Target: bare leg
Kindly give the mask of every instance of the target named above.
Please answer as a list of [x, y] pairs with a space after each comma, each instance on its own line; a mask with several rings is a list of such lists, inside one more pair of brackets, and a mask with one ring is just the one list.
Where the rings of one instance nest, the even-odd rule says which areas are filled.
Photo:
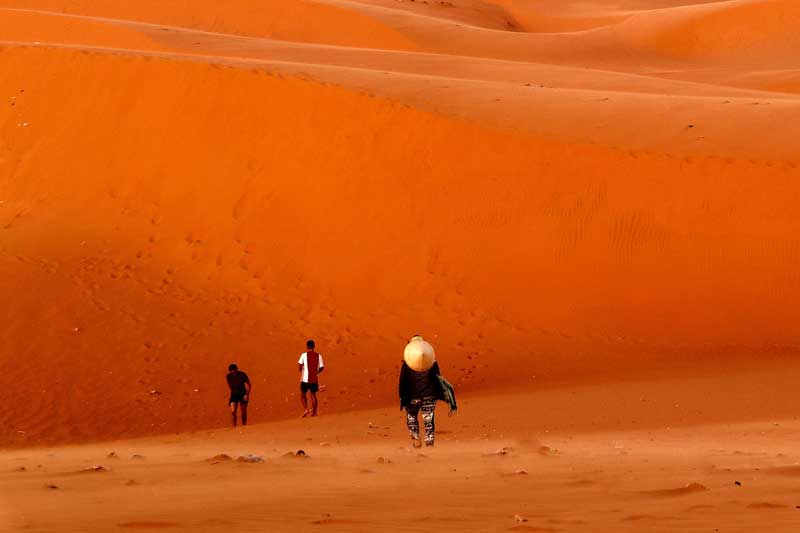
[[303, 417], [307, 416], [309, 413], [308, 407], [307, 394], [306, 392], [302, 392], [301, 395], [301, 402], [303, 406], [304, 410]]
[[317, 408], [318, 402], [316, 392], [311, 391], [311, 394], [312, 408], [311, 412], [311, 416], [317, 416]]
[[242, 403], [241, 406], [241, 415], [242, 425], [245, 426], [247, 425], [247, 403]]
[[237, 426], [237, 411], [238, 403], [234, 402], [231, 402], [230, 405], [231, 409], [232, 421], [232, 426], [235, 427]]

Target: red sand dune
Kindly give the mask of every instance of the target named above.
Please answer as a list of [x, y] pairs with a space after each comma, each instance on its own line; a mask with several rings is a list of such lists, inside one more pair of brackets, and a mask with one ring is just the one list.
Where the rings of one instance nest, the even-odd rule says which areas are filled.
[[800, 344], [799, 218], [800, 108], [796, 85], [799, 7], [792, 1], [674, 2], [566, 2], [458, 1], [439, 3], [368, 1], [217, 2], [2, 0], [0, 12], [0, 285], [0, 444], [67, 442], [188, 430], [226, 423], [224, 369], [234, 359], [254, 377], [253, 418], [281, 418], [296, 412], [295, 361], [307, 337], [316, 338], [329, 363], [323, 407], [328, 412], [393, 404], [397, 362], [407, 336], [421, 332], [437, 346], [445, 373], [465, 392], [575, 380], [615, 380], [634, 374], [660, 375], [675, 366], [754, 364], [766, 357], [794, 356]]

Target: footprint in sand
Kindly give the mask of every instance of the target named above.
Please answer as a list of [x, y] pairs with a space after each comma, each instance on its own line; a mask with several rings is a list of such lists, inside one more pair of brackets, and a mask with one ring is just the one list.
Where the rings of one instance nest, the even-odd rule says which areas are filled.
[[493, 452], [490, 452], [483, 455], [487, 456], [505, 456], [509, 454], [513, 451], [513, 447], [503, 447]]
[[678, 497], [701, 492], [705, 492], [709, 490], [708, 488], [701, 484], [692, 482], [683, 487], [669, 489], [665, 489], [645, 491], [641, 491], [641, 494], [657, 497]]
[[205, 460], [211, 464], [217, 464], [221, 462], [226, 462], [234, 460], [232, 457], [226, 454], [222, 453], [223, 454], [218, 454]]
[[249, 454], [244, 456], [240, 456], [235, 459], [235, 462], [240, 463], [264, 463], [264, 457], [252, 454]]
[[694, 511], [710, 509], [716, 508], [712, 505], [702, 504], [704, 505], [695, 505], [691, 506], [686, 509], [687, 512]]
[[321, 519], [310, 522], [315, 525], [351, 525], [361, 523], [355, 520], [345, 519], [341, 519], [330, 517], [326, 517]]
[[299, 450], [296, 452], [288, 452], [283, 455], [284, 458], [293, 459], [308, 459], [309, 457], [303, 450]]
[[538, 447], [537, 452], [538, 454], [543, 455], [551, 455], [557, 453], [557, 450], [551, 448], [543, 445]]
[[769, 502], [755, 502], [745, 506], [749, 509], [779, 509], [788, 508], [789, 506], [784, 504]]
[[522, 469], [511, 472], [502, 474], [502, 476], [507, 477], [525, 477], [529, 475], [528, 471], [523, 469]]
[[635, 515], [630, 515], [622, 519], [624, 521], [637, 521], [658, 520], [668, 520], [670, 517], [659, 517], [654, 515], [640, 514], [633, 514]]
[[94, 465], [89, 467], [83, 468], [75, 471], [63, 473], [63, 475], [78, 475], [88, 474], [105, 473], [111, 470], [101, 465]]

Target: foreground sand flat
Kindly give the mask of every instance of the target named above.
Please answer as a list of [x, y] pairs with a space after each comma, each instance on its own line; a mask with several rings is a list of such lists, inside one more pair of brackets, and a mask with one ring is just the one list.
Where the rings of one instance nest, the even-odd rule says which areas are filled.
[[[800, 476], [799, 424], [790, 404], [797, 370], [787, 364], [784, 371], [558, 388], [538, 392], [466, 397], [460, 415], [448, 418], [439, 407], [437, 447], [418, 451], [410, 447], [401, 415], [394, 409], [363, 411], [177, 435], [72, 446], [7, 450], [0, 453], [0, 488], [4, 529], [24, 531], [107, 531], [162, 528], [178, 531], [363, 531], [368, 530], [419, 531], [795, 531], [800, 509], [797, 481]], [[264, 463], [235, 462], [235, 458], [258, 454]]]
[[[297, 394], [293, 365], [306, 337], [314, 337], [331, 364], [326, 409], [344, 410], [389, 405], [400, 351], [409, 335], [420, 332], [435, 341], [445, 374], [464, 392], [478, 393], [495, 384], [550, 383], [658, 370], [665, 362], [774, 357], [798, 352], [800, 315], [800, 217], [800, 98], [797, 91], [798, 3], [784, 0], [687, 1], [683, 0], [505, 1], [300, 0], [163, 2], [159, 0], [0, 0], [0, 278], [0, 360], [0, 443], [37, 445], [139, 436], [214, 427], [225, 390], [220, 374], [233, 359], [251, 373], [256, 385], [252, 408], [260, 419], [292, 416]], [[366, 387], [364, 403], [350, 393]]]

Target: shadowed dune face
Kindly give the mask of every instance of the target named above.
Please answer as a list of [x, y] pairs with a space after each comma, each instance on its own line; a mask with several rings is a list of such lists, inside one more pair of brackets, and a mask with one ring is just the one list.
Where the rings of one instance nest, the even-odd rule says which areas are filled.
[[[185, 430], [225, 422], [224, 368], [234, 360], [255, 379], [253, 418], [288, 416], [296, 408], [296, 356], [312, 336], [329, 363], [324, 409], [341, 410], [394, 401], [397, 364], [409, 334], [422, 333], [436, 346], [445, 373], [463, 392], [552, 380], [614, 378], [655, 363], [793, 354], [798, 345], [800, 220], [796, 217], [798, 169], [795, 96], [732, 89], [700, 79], [687, 83], [640, 75], [652, 65], [636, 62], [638, 51], [617, 60], [630, 68], [611, 73], [574, 66], [615, 56], [626, 38], [648, 54], [682, 62], [694, 52], [659, 44], [687, 20], [709, 18], [731, 31], [761, 8], [792, 17], [793, 6], [780, 2], [685, 3], [669, 2], [568, 3], [562, 12], [547, 13], [537, 2], [456, 2], [451, 15], [441, 15], [431, 6], [390, 6], [388, 2], [289, 2], [279, 14], [272, 3], [201, 4], [188, 11], [180, 2], [76, 2], [4, 0], [2, 6], [68, 12], [82, 17], [0, 10], [6, 44], [0, 48], [0, 104], [0, 291], [8, 297], [0, 308], [0, 416], [3, 444], [67, 441]], [[760, 17], [763, 31], [778, 37], [754, 51], [787, 63], [793, 40], [770, 16]], [[574, 33], [535, 35], [527, 24], [537, 16], [570, 19]], [[447, 56], [455, 52], [508, 59], [569, 57], [562, 66]], [[132, 19], [220, 33], [210, 35], [84, 17]], [[714, 58], [736, 50], [720, 37]], [[505, 16], [520, 27], [492, 29]]]
[[[428, 17], [435, 18], [498, 31], [527, 31], [507, 8], [502, 2], [494, 2], [490, 0], [461, 0], [457, 2], [445, 1], [417, 2], [410, 0], [363, 0], [361, 4], [386, 8]], [[333, 0], [331, 4], [339, 3]]]

